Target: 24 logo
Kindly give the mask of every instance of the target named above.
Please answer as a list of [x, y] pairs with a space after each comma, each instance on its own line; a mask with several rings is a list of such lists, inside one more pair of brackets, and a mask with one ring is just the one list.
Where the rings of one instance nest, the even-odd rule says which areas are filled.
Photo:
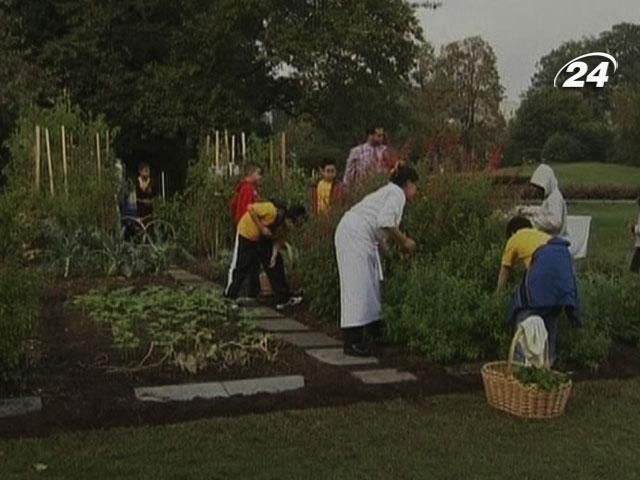
[[[618, 62], [613, 56], [607, 53], [599, 52], [592, 52], [576, 57], [565, 64], [557, 73], [554, 79], [554, 87], [558, 87], [558, 78], [563, 72], [574, 73], [559, 86], [562, 88], [583, 88], [586, 82], [592, 84], [597, 88], [603, 88], [609, 79], [609, 69], [612, 64], [614, 74], [618, 68]], [[601, 62], [590, 70], [590, 66], [583, 60], [592, 57], [599, 57], [607, 60]], [[583, 79], [586, 74], [586, 79]]]

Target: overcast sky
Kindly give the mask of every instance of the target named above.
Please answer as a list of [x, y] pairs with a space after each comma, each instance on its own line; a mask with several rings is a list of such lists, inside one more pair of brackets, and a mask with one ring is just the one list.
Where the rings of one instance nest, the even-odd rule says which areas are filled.
[[443, 4], [438, 10], [420, 10], [419, 15], [427, 39], [438, 48], [443, 44], [479, 34], [491, 44], [496, 54], [502, 83], [510, 100], [518, 100], [520, 94], [528, 86], [537, 61], [544, 55], [566, 40], [578, 39], [586, 35], [595, 35], [619, 22], [640, 23], [640, 0], [441, 0]]

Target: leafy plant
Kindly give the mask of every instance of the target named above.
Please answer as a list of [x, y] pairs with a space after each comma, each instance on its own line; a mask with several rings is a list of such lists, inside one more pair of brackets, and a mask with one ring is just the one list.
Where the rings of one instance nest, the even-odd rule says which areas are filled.
[[524, 367], [518, 367], [514, 372], [514, 376], [520, 383], [549, 392], [556, 390], [566, 384], [570, 381], [569, 377], [563, 373], [542, 368], [538, 368], [533, 366], [528, 366]]
[[145, 368], [156, 367], [169, 362], [190, 373], [195, 373], [215, 364], [222, 368], [248, 365], [255, 361], [274, 361], [278, 353], [277, 345], [271, 337], [255, 330], [255, 326], [250, 322], [230, 316], [228, 306], [221, 293], [202, 289], [186, 290], [176, 290], [163, 287], [150, 287], [138, 292], [131, 288], [112, 290], [97, 290], [75, 298], [73, 303], [86, 309], [94, 321], [110, 327], [114, 348], [128, 358], [144, 349], [146, 353], [132, 368]]
[[43, 283], [39, 272], [6, 265], [0, 267], [0, 383], [18, 381], [26, 365], [26, 358], [27, 342], [30, 338], [38, 316]]

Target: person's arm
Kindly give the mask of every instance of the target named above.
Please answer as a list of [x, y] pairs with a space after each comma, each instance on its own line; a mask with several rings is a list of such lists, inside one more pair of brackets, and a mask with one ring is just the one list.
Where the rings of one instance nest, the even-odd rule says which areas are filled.
[[358, 159], [357, 149], [355, 148], [351, 150], [346, 162], [345, 172], [343, 179], [343, 183], [345, 187], [349, 187], [350, 183], [354, 180], [356, 166]]
[[251, 218], [258, 228], [261, 234], [264, 236], [270, 237], [271, 233], [270, 229], [265, 225], [263, 223], [257, 211], [256, 210], [255, 205], [250, 205], [248, 212]]
[[403, 249], [409, 253], [414, 253], [416, 246], [416, 242], [406, 235], [397, 227], [388, 227], [384, 229], [388, 237], [394, 238]]
[[270, 259], [269, 268], [274, 268], [276, 264], [277, 258], [280, 251], [284, 245], [284, 241], [281, 240], [273, 241], [272, 254]]
[[500, 292], [504, 286], [507, 282], [511, 271], [511, 267], [504, 265], [502, 265], [499, 273], [497, 287], [497, 292]]

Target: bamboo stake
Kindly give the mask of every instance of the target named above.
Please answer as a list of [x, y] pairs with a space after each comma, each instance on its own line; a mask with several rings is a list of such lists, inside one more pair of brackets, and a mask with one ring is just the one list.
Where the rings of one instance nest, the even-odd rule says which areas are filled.
[[41, 135], [40, 126], [36, 125], [35, 130], [35, 135], [36, 139], [35, 146], [35, 187], [36, 193], [40, 191], [41, 164]]
[[63, 173], [63, 177], [65, 194], [68, 198], [69, 193], [68, 188], [68, 167], [67, 163], [66, 142], [65, 128], [63, 124], [61, 127], [61, 135], [62, 155]]
[[210, 135], [207, 135], [206, 138], [206, 149], [205, 149], [207, 161], [209, 159], [210, 155], [210, 144], [211, 140]]
[[50, 141], [50, 136], [48, 128], [45, 128], [45, 140], [46, 144], [47, 162], [48, 166], [49, 182], [50, 192], [53, 197], [55, 193], [54, 190], [54, 185], [53, 172]]
[[166, 176], [165, 171], [162, 171], [161, 174], [161, 183], [162, 199], [164, 203], [166, 200]]
[[100, 137], [99, 133], [96, 133], [96, 149], [97, 157], [96, 156], [97, 163], [97, 173], [98, 183], [102, 182], [101, 181], [101, 156], [100, 141]]
[[228, 165], [230, 159], [229, 155], [230, 151], [229, 146], [229, 140], [228, 131], [225, 129], [224, 135], [225, 139], [225, 161]]
[[219, 132], [217, 129], [215, 132], [215, 164], [216, 174], [219, 174], [220, 152], [220, 137]]
[[242, 132], [241, 135], [241, 151], [243, 164], [246, 163], [246, 137], [245, 132]]
[[232, 134], [231, 139], [231, 161], [235, 166], [235, 148], [236, 144], [235, 140], [236, 136]]

